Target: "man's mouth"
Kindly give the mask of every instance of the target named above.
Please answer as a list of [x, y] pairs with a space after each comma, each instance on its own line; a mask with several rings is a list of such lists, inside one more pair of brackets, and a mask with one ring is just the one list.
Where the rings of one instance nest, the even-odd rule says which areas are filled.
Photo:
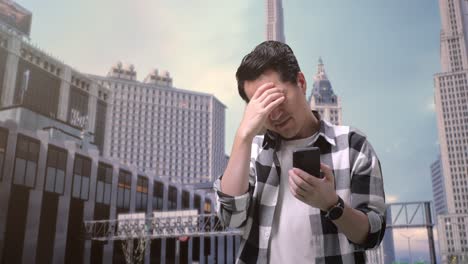
[[290, 119], [290, 117], [289, 117], [285, 119], [280, 122], [277, 122], [273, 125], [277, 128], [281, 128], [287, 124]]

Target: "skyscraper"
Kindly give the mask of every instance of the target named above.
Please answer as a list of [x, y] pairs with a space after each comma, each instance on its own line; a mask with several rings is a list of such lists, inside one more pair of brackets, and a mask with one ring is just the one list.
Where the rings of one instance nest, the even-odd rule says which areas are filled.
[[440, 36], [440, 59], [442, 71], [434, 76], [435, 90], [435, 99], [437, 122], [440, 147], [442, 172], [444, 180], [448, 214], [438, 216], [438, 230], [442, 261], [446, 263], [463, 259], [468, 260], [468, 238], [466, 230], [468, 226], [468, 93], [468, 47], [467, 43], [468, 31], [468, 22], [465, 18], [468, 14], [468, 2], [461, 0], [439, 0], [442, 29]]
[[323, 62], [321, 58], [319, 58], [318, 66], [316, 75], [314, 76], [314, 80], [312, 92], [309, 98], [309, 102], [311, 109], [319, 112], [323, 119], [328, 121], [333, 124], [338, 125], [342, 125], [342, 112], [341, 101], [339, 97], [335, 95], [330, 82], [326, 74]]
[[161, 72], [154, 70], [141, 82], [136, 79], [137, 74], [133, 65], [123, 65], [119, 62], [111, 68], [106, 76], [88, 75], [112, 91], [112, 104], [111, 123], [109, 133], [109, 148], [105, 149], [104, 154], [119, 159], [128, 165], [133, 165], [146, 172], [152, 172], [161, 177], [165, 177], [173, 182], [187, 184], [211, 181], [223, 172], [225, 165], [224, 139], [225, 131], [225, 107], [214, 95], [175, 88], [172, 84], [172, 78], [168, 72]]
[[440, 156], [436, 161], [431, 164], [432, 189], [433, 189], [434, 204], [435, 210], [436, 215], [445, 214], [447, 213], [447, 206], [445, 190], [444, 182], [444, 178], [442, 172], [442, 166]]
[[266, 8], [266, 40], [274, 40], [279, 41], [285, 43], [284, 26], [282, 0], [265, 0]]

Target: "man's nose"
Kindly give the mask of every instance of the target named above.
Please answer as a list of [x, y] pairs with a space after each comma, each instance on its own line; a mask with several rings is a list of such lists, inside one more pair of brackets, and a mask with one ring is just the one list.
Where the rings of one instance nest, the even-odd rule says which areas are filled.
[[273, 109], [269, 116], [269, 119], [272, 121], [276, 121], [280, 119], [282, 115], [283, 111], [281, 109], [277, 108], [276, 108], [274, 109]]

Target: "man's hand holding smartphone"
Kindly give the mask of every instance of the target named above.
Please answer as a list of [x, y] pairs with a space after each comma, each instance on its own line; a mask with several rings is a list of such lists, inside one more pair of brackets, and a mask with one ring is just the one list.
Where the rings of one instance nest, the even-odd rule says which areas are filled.
[[328, 209], [337, 203], [338, 199], [335, 189], [334, 175], [330, 167], [320, 162], [320, 150], [317, 148], [306, 148], [304, 149], [299, 149], [293, 153], [293, 168], [289, 172], [289, 184], [290, 190], [294, 197], [311, 206], [318, 208], [323, 211], [328, 211]]

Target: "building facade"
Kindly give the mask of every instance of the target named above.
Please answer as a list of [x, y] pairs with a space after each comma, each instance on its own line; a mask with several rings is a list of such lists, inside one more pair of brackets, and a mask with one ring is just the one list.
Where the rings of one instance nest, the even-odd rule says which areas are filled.
[[282, 4], [282, 0], [265, 0], [266, 12], [266, 40], [272, 40], [279, 41], [285, 43], [284, 24], [283, 9]]
[[155, 69], [141, 82], [136, 80], [136, 72], [133, 66], [125, 66], [118, 63], [112, 67], [107, 76], [88, 75], [102, 85], [109, 88], [112, 92], [111, 128], [109, 132], [108, 143], [109, 148], [103, 153], [107, 156], [118, 158], [124, 163], [136, 166], [147, 172], [155, 173], [172, 181], [184, 184], [189, 184], [212, 181], [223, 172], [225, 152], [225, 106], [217, 99], [213, 95], [180, 89], [172, 87], [172, 79], [168, 72], [160, 73]]
[[95, 146], [102, 153], [105, 148], [104, 141], [110, 107], [109, 108], [110, 91], [104, 87], [30, 43], [26, 38], [0, 24], [0, 121], [12, 119], [31, 130], [41, 130], [48, 131], [51, 137], [56, 137], [74, 140], [78, 143], [84, 139], [90, 146]]
[[450, 263], [455, 259], [468, 261], [468, 237], [467, 232], [454, 232], [467, 229], [468, 197], [468, 55], [468, 47], [467, 43], [468, 33], [468, 2], [461, 0], [439, 0], [442, 29], [440, 36], [440, 52], [441, 72], [434, 75], [435, 93], [434, 97], [436, 109], [437, 123], [440, 146], [442, 175], [444, 180], [447, 214], [438, 216], [438, 224], [439, 244], [443, 263]]
[[446, 196], [445, 189], [444, 180], [441, 160], [440, 155], [437, 160], [431, 164], [431, 172], [432, 184], [433, 196], [435, 211], [436, 215], [446, 214], [448, 213], [447, 208]]
[[[210, 195], [196, 190], [184, 188], [178, 185], [139, 170], [135, 167], [121, 164], [118, 160], [99, 156], [98, 150], [83, 150], [77, 147], [74, 141], [64, 141], [50, 138], [47, 131], [32, 131], [19, 128], [14, 121], [0, 122], [0, 261], [4, 263], [125, 263], [120, 242], [115, 241], [99, 242], [85, 239], [82, 228], [84, 220], [101, 220], [116, 219], [120, 213], [145, 213], [149, 216], [155, 211], [195, 209], [202, 213], [213, 213], [215, 204]], [[187, 242], [180, 243], [180, 248], [176, 251], [176, 239], [153, 239], [146, 251], [145, 263], [174, 263], [175, 259], [179, 259], [181, 263], [233, 263], [240, 240], [237, 236], [213, 236], [204, 238], [194, 237]]]
[[321, 58], [319, 58], [317, 72], [314, 76], [314, 81], [313, 85], [312, 92], [309, 98], [309, 103], [312, 110], [318, 111], [323, 119], [326, 120], [335, 125], [342, 125], [342, 111], [341, 100], [333, 91], [331, 83], [328, 78], [325, 70], [323, 62]]

